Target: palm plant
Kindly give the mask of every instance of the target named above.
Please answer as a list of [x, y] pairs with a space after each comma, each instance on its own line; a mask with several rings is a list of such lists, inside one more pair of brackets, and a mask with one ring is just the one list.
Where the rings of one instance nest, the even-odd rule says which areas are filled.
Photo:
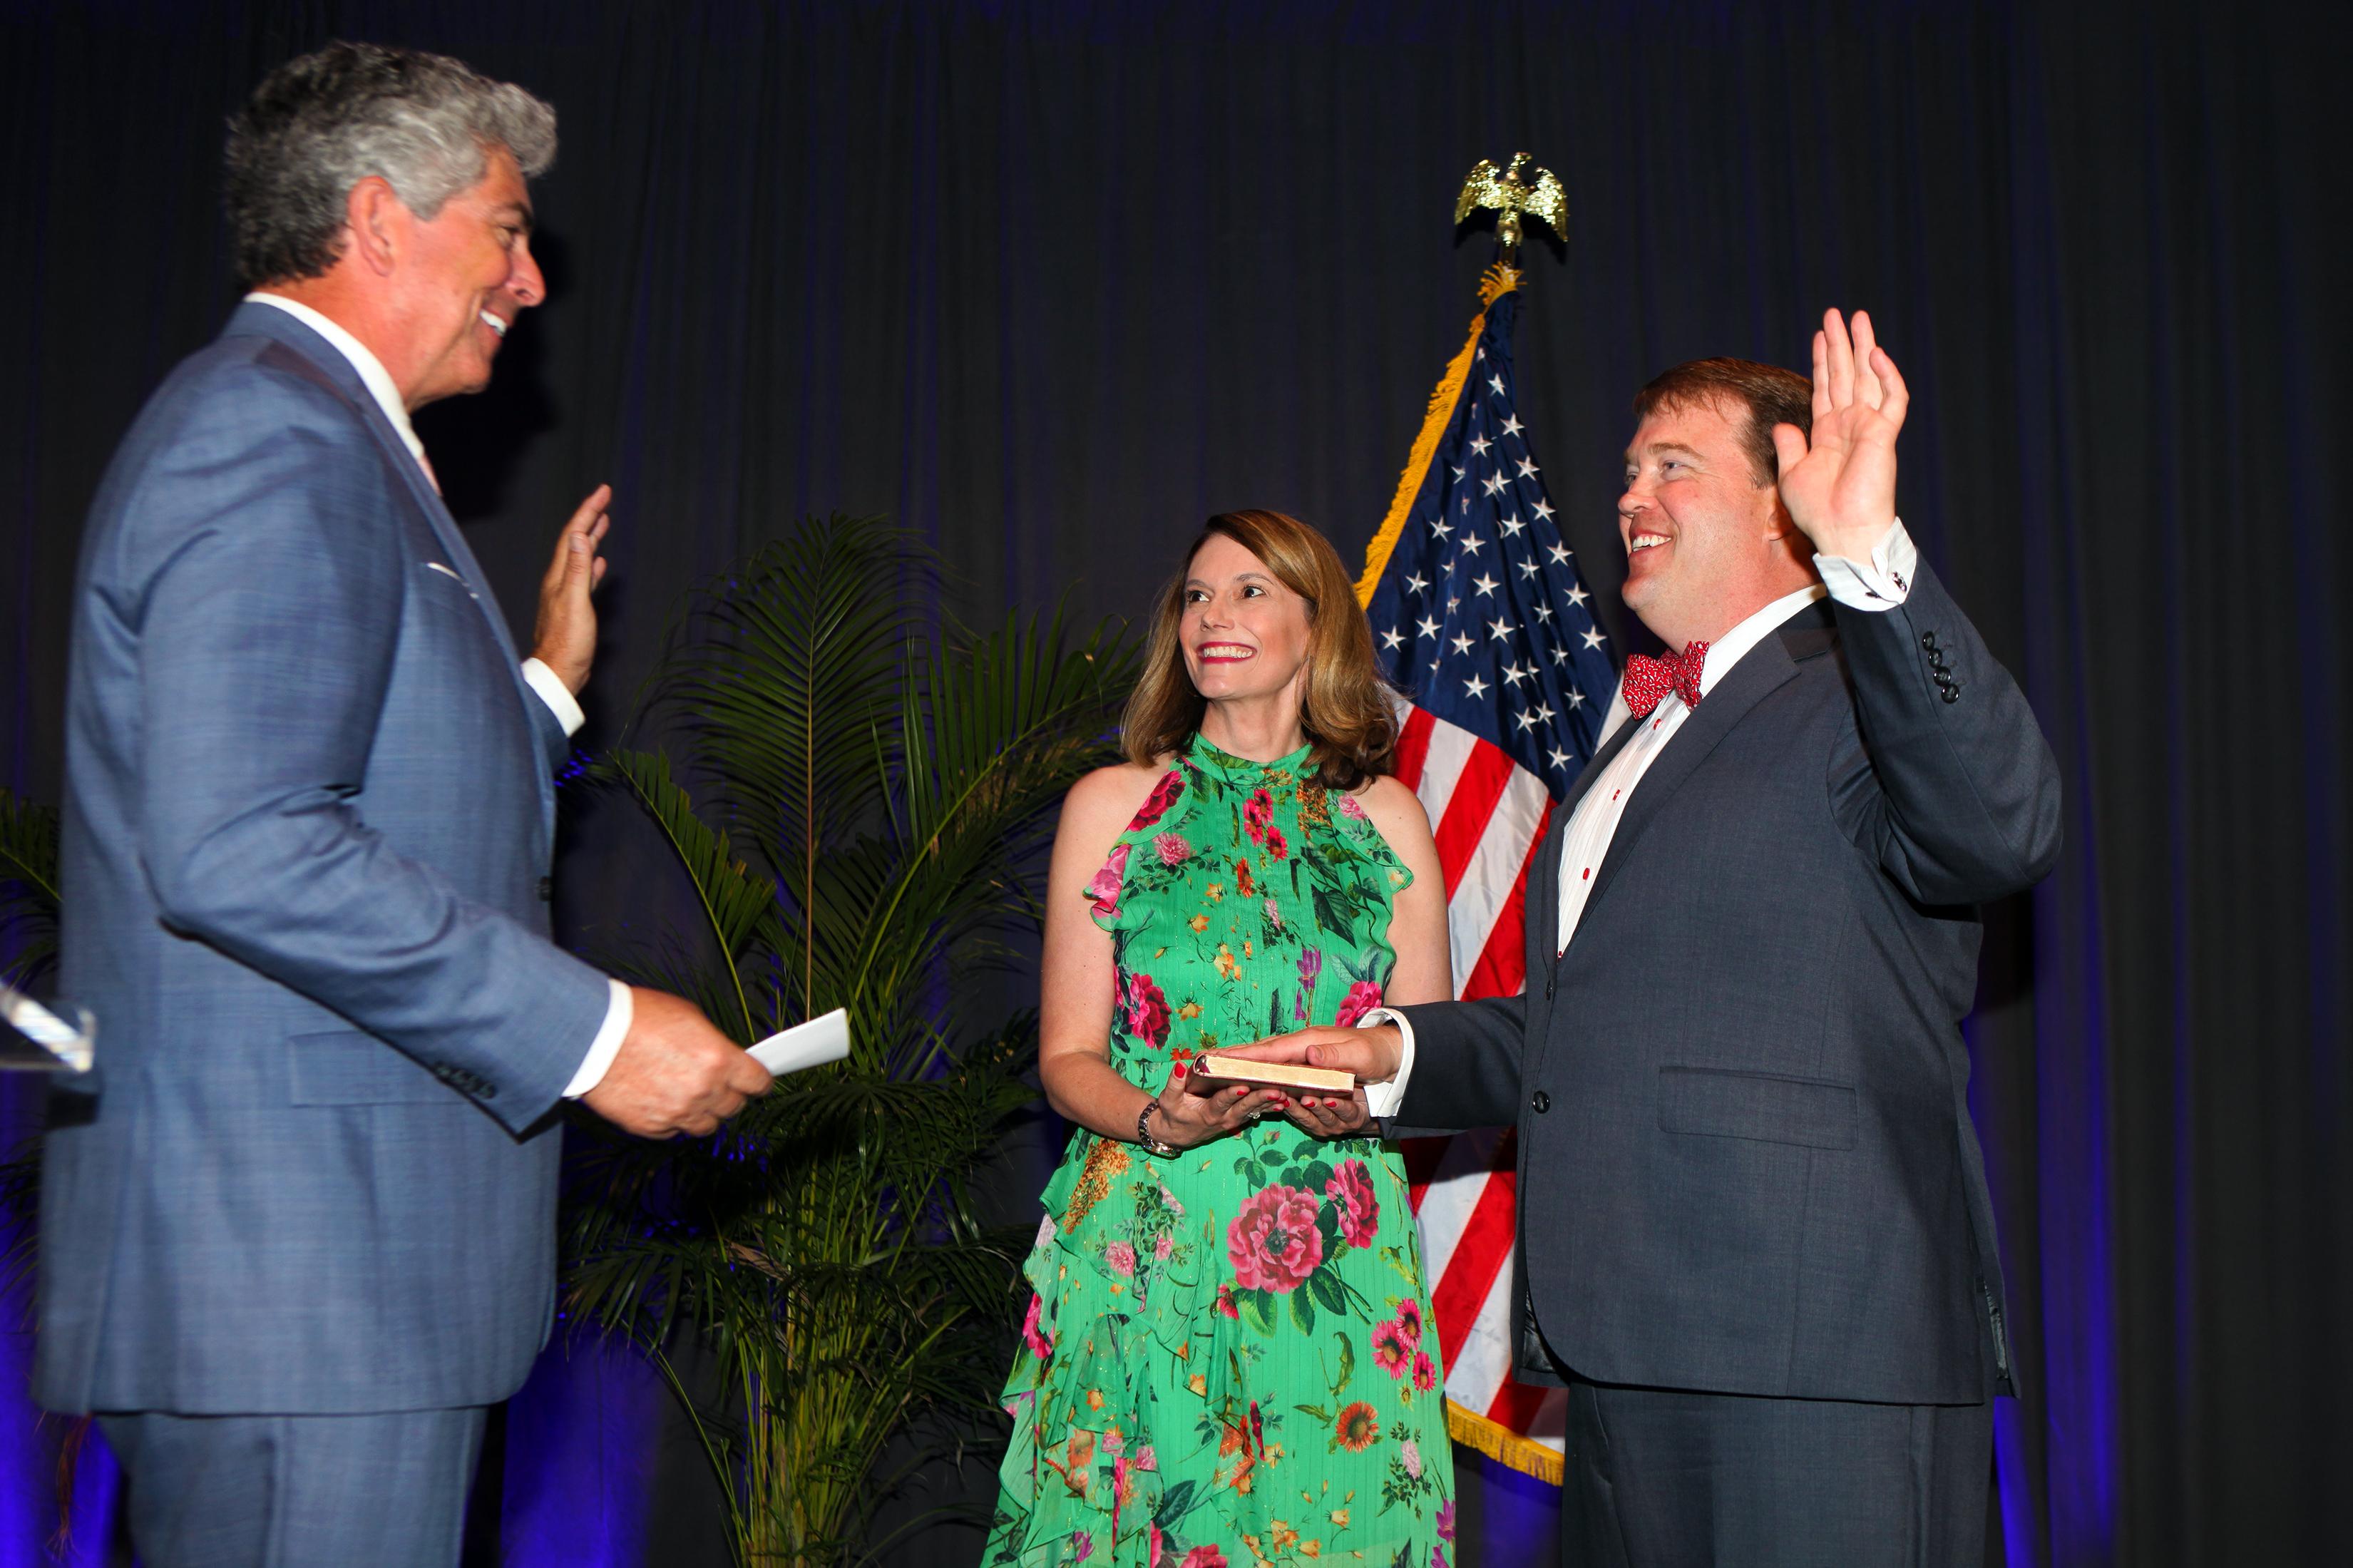
[[47, 968], [55, 958], [58, 902], [58, 817], [55, 809], [20, 797], [0, 787], [0, 982], [20, 984]]
[[[681, 739], [679, 763], [660, 750], [617, 750], [596, 771], [636, 801], [670, 847], [693, 918], [634, 960], [635, 973], [692, 998], [743, 1043], [839, 1006], [849, 1008], [854, 1045], [847, 1063], [788, 1077], [712, 1140], [650, 1146], [592, 1130], [575, 1163], [567, 1278], [573, 1312], [637, 1338], [690, 1412], [725, 1494], [738, 1563], [794, 1567], [855, 1561], [894, 1479], [876, 1474], [885, 1450], [931, 1415], [963, 1431], [990, 1410], [1010, 1336], [1016, 1242], [976, 1219], [969, 1186], [1011, 1115], [1035, 1099], [1021, 1076], [1035, 1049], [1033, 1014], [971, 1027], [958, 1001], [1038, 916], [1034, 879], [1055, 805], [1075, 778], [1113, 756], [1109, 737], [1134, 664], [1124, 637], [1011, 616], [987, 634], [930, 640], [920, 616], [932, 558], [904, 534], [871, 519], [833, 518], [756, 555], [692, 605], [650, 704]], [[698, 1401], [669, 1354], [680, 1331], [696, 1334], [715, 1362], [723, 1398]]]
[[[0, 983], [22, 987], [53, 965], [57, 952], [59, 820], [56, 808], [30, 801], [0, 787]], [[37, 1134], [26, 1138], [0, 1163], [0, 1300], [16, 1295], [28, 1281], [35, 1254], [34, 1219], [38, 1208], [39, 1141]]]

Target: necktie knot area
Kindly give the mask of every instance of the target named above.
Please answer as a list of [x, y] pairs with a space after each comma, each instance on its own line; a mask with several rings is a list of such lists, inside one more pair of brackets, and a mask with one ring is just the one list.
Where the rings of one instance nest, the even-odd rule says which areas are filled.
[[1695, 709], [1701, 701], [1701, 679], [1708, 643], [1692, 641], [1680, 655], [1670, 652], [1657, 658], [1636, 654], [1628, 658], [1621, 689], [1630, 713], [1637, 718], [1650, 715], [1670, 692], [1681, 697], [1687, 707]]

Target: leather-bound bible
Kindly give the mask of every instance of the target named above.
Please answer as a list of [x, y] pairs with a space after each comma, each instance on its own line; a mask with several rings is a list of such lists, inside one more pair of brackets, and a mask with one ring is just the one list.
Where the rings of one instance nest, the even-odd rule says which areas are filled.
[[1345, 1070], [1317, 1068], [1306, 1065], [1255, 1060], [1219, 1052], [1205, 1052], [1194, 1059], [1190, 1087], [1206, 1092], [1230, 1084], [1298, 1089], [1302, 1090], [1349, 1094], [1356, 1088], [1353, 1074]]

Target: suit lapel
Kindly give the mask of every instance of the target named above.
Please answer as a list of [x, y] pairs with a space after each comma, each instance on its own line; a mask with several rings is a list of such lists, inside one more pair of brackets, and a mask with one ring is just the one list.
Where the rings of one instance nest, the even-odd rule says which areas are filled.
[[[542, 701], [522, 679], [520, 658], [511, 632], [477, 561], [438, 493], [353, 366], [333, 345], [292, 314], [267, 304], [246, 302], [233, 315], [223, 335], [264, 335], [305, 357], [353, 408], [375, 441], [385, 462], [406, 489], [411, 503], [423, 516], [448, 565], [461, 576], [502, 654], [516, 700], [523, 704], [526, 728], [533, 724], [533, 707]], [[534, 768], [543, 825], [553, 825], [554, 782], [543, 768]]]
[[264, 335], [302, 354], [323, 373], [364, 423], [392, 472], [397, 476], [414, 506], [422, 514], [450, 566], [459, 572], [509, 663], [517, 667], [520, 690], [520, 659], [510, 630], [480, 569], [444, 501], [355, 369], [333, 345], [292, 314], [268, 304], [247, 302], [232, 316], [226, 333]]
[[1592, 926], [1588, 912], [1600, 905], [1619, 870], [1668, 801], [1715, 748], [1764, 698], [1797, 675], [1798, 665], [1786, 640], [1790, 634], [1812, 629], [1813, 623], [1828, 614], [1816, 605], [1802, 612], [1758, 643], [1698, 705], [1638, 783], [1596, 875], [1579, 934]]
[[1535, 987], [1540, 976], [1550, 977], [1560, 959], [1556, 947], [1559, 919], [1559, 869], [1567, 831], [1580, 802], [1599, 776], [1636, 731], [1637, 725], [1630, 719], [1608, 738], [1585, 765], [1566, 796], [1552, 808], [1550, 825], [1525, 874], [1529, 884], [1524, 898], [1526, 925], [1523, 939], [1526, 955], [1524, 986]]
[[1524, 900], [1527, 928], [1525, 934], [1527, 952], [1526, 976], [1531, 984], [1538, 975], [1548, 973], [1555, 960], [1554, 943], [1558, 927], [1559, 867], [1567, 827], [1573, 812], [1573, 805], [1566, 804], [1553, 807], [1551, 823], [1526, 873], [1530, 886]]
[[[1561, 957], [1556, 947], [1559, 921], [1560, 868], [1566, 835], [1579, 803], [1599, 775], [1638, 730], [1630, 718], [1605, 741], [1577, 776], [1567, 795], [1552, 808], [1550, 825], [1525, 874], [1529, 884], [1524, 895], [1525, 963], [1523, 986], [1530, 991], [1554, 975]], [[1551, 1037], [1552, 1001], [1546, 998], [1543, 1029], [1536, 1031], [1532, 1054], [1524, 1066], [1524, 1076], [1532, 1083], [1540, 1070]]]
[[1601, 773], [1623, 748], [1639, 728], [1630, 716], [1601, 745], [1581, 771], [1556, 811], [1556, 815], [1563, 823], [1575, 810]]
[[371, 429], [407, 488], [412, 501], [425, 516], [449, 563], [460, 573], [511, 665], [520, 665], [511, 631], [480, 568], [443, 500], [382, 411], [370, 397], [362, 409]]
[[1621, 724], [1587, 763], [1566, 796], [1552, 807], [1549, 826], [1525, 874], [1529, 884], [1524, 895], [1526, 962], [1525, 984], [1533, 984], [1539, 974], [1548, 974], [1558, 960], [1554, 945], [1558, 928], [1559, 864], [1567, 826], [1585, 794], [1637, 729], [1631, 721]]

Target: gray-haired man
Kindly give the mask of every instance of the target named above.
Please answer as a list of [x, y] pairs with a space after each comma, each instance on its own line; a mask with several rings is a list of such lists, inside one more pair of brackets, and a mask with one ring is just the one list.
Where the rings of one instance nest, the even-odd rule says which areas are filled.
[[522, 660], [438, 492], [408, 412], [484, 384], [515, 316], [542, 300], [525, 179], [554, 157], [554, 112], [528, 94], [434, 56], [340, 44], [274, 72], [231, 129], [228, 200], [248, 295], [220, 339], [174, 369], [123, 440], [91, 511], [77, 589], [69, 695], [62, 983], [103, 1018], [97, 1080], [58, 1099], [45, 1159], [38, 1398], [53, 1409], [96, 1413], [129, 1474], [132, 1534], [148, 1565], [454, 1563], [485, 1407], [520, 1386], [550, 1324], [557, 1142], [548, 1111], [569, 1097], [642, 1135], [710, 1132], [768, 1077], [681, 999], [619, 985], [550, 945], [545, 908], [555, 763], [565, 755], [591, 660], [607, 493], [600, 487], [568, 522], [543, 584], [533, 658]]

